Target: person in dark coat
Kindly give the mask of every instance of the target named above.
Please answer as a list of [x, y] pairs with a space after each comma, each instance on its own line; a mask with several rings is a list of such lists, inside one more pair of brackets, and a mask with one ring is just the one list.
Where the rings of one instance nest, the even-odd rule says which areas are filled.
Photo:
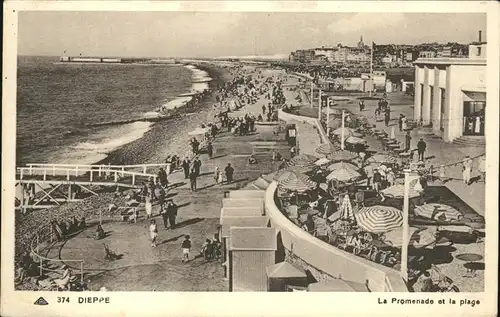
[[193, 162], [193, 168], [196, 174], [196, 176], [200, 176], [200, 171], [202, 163], [201, 162], [197, 156]]
[[411, 146], [411, 136], [409, 131], [408, 131], [405, 136], [405, 152], [408, 152]]
[[183, 161], [182, 166], [184, 173], [185, 178], [186, 180], [189, 176], [189, 172], [191, 163], [189, 159], [185, 158]]
[[164, 169], [162, 168], [161, 167], [158, 173], [158, 178], [160, 181], [161, 186], [165, 188], [166, 187], [168, 186], [168, 182], [167, 175]]
[[213, 146], [211, 142], [208, 142], [207, 147], [207, 152], [210, 159], [212, 158], [213, 154]]
[[402, 130], [403, 120], [403, 116], [401, 113], [398, 119], [398, 124], [400, 133]]
[[170, 229], [174, 229], [176, 225], [176, 219], [178, 211], [178, 206], [171, 200], [170, 199], [167, 203], [166, 210], [166, 215], [168, 216], [168, 220], [170, 227]]
[[229, 162], [225, 169], [226, 179], [228, 184], [232, 182], [233, 181], [233, 177], [234, 169], [231, 165]]
[[384, 122], [385, 120], [385, 125], [386, 127], [389, 126], [390, 118], [390, 111], [386, 110], [385, 113]]
[[191, 169], [189, 176], [190, 182], [190, 186], [192, 191], [195, 192], [197, 188], [196, 189], [197, 181], [197, 176], [198, 176], [195, 169], [193, 169], [195, 168]]
[[426, 148], [426, 142], [422, 139], [424, 138], [420, 138], [419, 142], [417, 143], [418, 159], [420, 161], [424, 161]]

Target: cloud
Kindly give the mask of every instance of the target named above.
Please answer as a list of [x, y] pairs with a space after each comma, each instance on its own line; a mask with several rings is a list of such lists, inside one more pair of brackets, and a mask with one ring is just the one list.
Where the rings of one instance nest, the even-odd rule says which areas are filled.
[[361, 34], [368, 31], [387, 29], [398, 27], [405, 25], [405, 16], [401, 13], [358, 13], [342, 18], [329, 24], [326, 28], [331, 32], [337, 34], [354, 34], [352, 33]]

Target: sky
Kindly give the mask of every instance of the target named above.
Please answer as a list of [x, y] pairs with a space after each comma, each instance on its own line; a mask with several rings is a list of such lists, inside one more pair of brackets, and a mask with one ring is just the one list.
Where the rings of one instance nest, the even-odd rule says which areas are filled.
[[450, 42], [469, 43], [478, 39], [478, 30], [483, 30], [483, 41], [486, 37], [486, 15], [481, 13], [308, 13], [300, 12], [296, 13], [203, 12], [119, 12], [71, 11], [19, 11], [18, 28], [18, 55], [41, 55], [60, 56], [65, 50], [67, 55], [127, 56], [132, 57], [217, 57], [221, 56], [278, 55], [285, 54], [298, 49], [335, 45], [339, 43], [355, 46], [362, 34], [365, 43], [372, 41], [378, 44], [417, 44], [425, 42], [434, 42], [445, 43]]

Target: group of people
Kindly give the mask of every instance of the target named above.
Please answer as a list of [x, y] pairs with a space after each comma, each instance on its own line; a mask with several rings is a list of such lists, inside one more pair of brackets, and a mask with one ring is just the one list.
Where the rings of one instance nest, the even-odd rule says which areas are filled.
[[52, 231], [58, 241], [64, 241], [68, 236], [86, 228], [86, 221], [85, 217], [81, 217], [79, 220], [75, 215], [66, 221], [62, 220], [58, 221], [54, 219], [51, 221]]

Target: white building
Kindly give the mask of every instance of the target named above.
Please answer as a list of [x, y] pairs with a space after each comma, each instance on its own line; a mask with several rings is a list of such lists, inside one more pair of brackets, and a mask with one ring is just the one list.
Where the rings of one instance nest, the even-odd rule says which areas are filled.
[[434, 134], [442, 137], [444, 141], [451, 142], [455, 139], [464, 135], [484, 136], [485, 109], [486, 103], [486, 43], [480, 41], [469, 45], [469, 58], [420, 58], [414, 62], [415, 68], [415, 89], [414, 120], [422, 120], [424, 125], [431, 125]]

